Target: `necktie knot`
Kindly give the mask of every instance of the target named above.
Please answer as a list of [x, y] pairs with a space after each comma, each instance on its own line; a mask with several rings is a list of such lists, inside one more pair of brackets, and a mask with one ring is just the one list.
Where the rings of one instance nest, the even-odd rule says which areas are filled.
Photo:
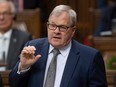
[[61, 53], [60, 52], [59, 50], [55, 48], [54, 50], [53, 48], [53, 54], [56, 56]]

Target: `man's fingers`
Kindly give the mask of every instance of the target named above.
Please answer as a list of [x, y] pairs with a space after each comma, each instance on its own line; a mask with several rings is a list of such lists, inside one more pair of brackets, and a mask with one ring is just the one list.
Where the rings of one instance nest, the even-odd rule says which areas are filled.
[[29, 51], [30, 54], [34, 54], [36, 49], [34, 46], [29, 46], [25, 48]]
[[24, 47], [21, 53], [22, 56], [29, 59], [29, 58], [33, 58], [35, 53], [36, 48], [33, 46], [26, 46], [28, 47]]
[[22, 53], [30, 54], [34, 54], [36, 49], [34, 46], [26, 46], [28, 47], [24, 47], [22, 51]]
[[22, 56], [28, 59], [34, 58], [35, 62], [36, 61], [42, 56], [40, 55], [34, 56], [36, 55], [34, 55], [36, 50], [37, 49], [33, 46], [26, 46], [28, 47], [24, 47], [21, 54]]

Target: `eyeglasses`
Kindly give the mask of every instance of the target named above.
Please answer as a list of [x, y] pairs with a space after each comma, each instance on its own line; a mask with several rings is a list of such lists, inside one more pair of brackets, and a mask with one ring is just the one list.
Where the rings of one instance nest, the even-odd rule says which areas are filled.
[[51, 30], [56, 30], [58, 26], [58, 29], [62, 32], [66, 32], [70, 27], [63, 25], [59, 25], [47, 23], [48, 28]]
[[0, 12], [0, 15], [2, 15], [6, 17], [12, 15], [12, 13], [10, 12]]

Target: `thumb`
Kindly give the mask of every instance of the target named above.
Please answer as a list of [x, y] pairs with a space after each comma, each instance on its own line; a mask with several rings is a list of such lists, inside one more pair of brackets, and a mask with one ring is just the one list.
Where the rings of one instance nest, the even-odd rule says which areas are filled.
[[37, 61], [41, 56], [42, 55], [38, 55], [35, 57], [35, 61]]

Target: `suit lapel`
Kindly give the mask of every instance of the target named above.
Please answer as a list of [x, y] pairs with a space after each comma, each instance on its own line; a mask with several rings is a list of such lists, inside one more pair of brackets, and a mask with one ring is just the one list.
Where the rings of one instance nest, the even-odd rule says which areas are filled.
[[46, 42], [45, 40], [44, 44], [40, 45], [35, 45], [37, 46], [36, 49], [37, 47], [36, 54], [36, 55], [39, 54], [43, 55], [42, 56], [42, 58], [38, 59], [42, 62], [45, 63], [46, 59], [47, 61], [49, 47], [48, 40], [46, 38]]
[[[18, 36], [16, 35], [14, 30], [13, 29], [11, 36], [9, 46], [7, 59], [8, 65], [11, 63], [9, 63], [12, 57], [12, 54], [14, 54], [16, 46], [18, 46], [18, 41], [17, 40]], [[16, 39], [16, 37], [17, 37], [17, 38]]]
[[[43, 45], [36, 45], [37, 47], [36, 48], [37, 48], [37, 51], [36, 51], [36, 56], [37, 54], [41, 54], [43, 56], [36, 62], [36, 66], [38, 68], [38, 66], [39, 66], [39, 69], [37, 69], [38, 70], [41, 69], [41, 72], [40, 72], [41, 74], [38, 74], [40, 78], [38, 79], [40, 80], [38, 84], [38, 87], [42, 87], [43, 86], [43, 82], [44, 82], [45, 68], [46, 67], [46, 62], [48, 57], [48, 49], [49, 49], [49, 44], [48, 44], [48, 41], [46, 40]], [[39, 64], [39, 65], [38, 65]]]
[[63, 75], [60, 87], [68, 87], [68, 84], [71, 78], [71, 76], [72, 76], [76, 66], [77, 66], [78, 63], [77, 63], [79, 59], [79, 51], [74, 42], [73, 41], [72, 46], [67, 60], [67, 63], [66, 63]]

